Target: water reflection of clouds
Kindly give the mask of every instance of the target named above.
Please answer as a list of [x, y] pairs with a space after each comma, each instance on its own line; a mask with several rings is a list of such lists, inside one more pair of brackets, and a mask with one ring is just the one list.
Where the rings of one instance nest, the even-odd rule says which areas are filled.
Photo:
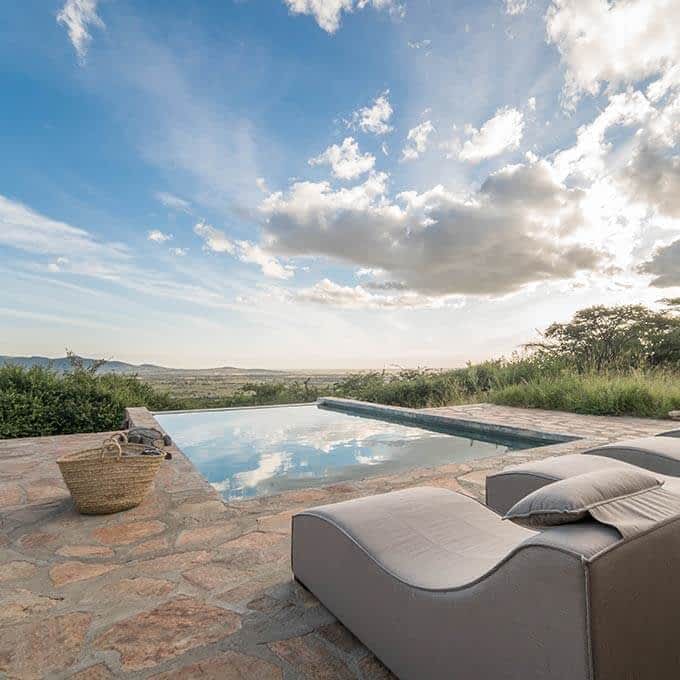
[[484, 457], [498, 452], [496, 446], [474, 441], [474, 453], [468, 453], [470, 443], [469, 439], [378, 420], [318, 409], [314, 406], [159, 415], [159, 421], [202, 472], [226, 498], [250, 497], [318, 483], [360, 477], [366, 474], [379, 474], [414, 465], [435, 465], [471, 457]]
[[370, 456], [358, 454], [355, 457], [356, 462], [361, 465], [375, 465], [383, 463], [387, 461], [388, 459], [385, 455], [377, 454]]
[[[173, 432], [180, 447], [195, 447], [224, 441], [226, 436], [232, 440], [250, 444], [260, 449], [278, 448], [292, 442], [299, 446], [306, 446], [319, 452], [330, 453], [338, 446], [353, 445], [361, 448], [373, 438], [378, 438], [382, 441], [388, 439], [396, 441], [421, 439], [425, 437], [444, 437], [448, 435], [381, 421], [324, 411], [313, 407], [291, 407], [288, 414], [278, 413], [276, 409], [229, 411], [218, 413], [173, 414], [159, 417], [168, 431]], [[263, 416], [266, 417], [266, 430], [263, 426]]]
[[258, 467], [253, 470], [237, 473], [233, 475], [234, 483], [234, 487], [247, 487], [251, 488], [272, 477], [288, 470], [292, 467], [292, 453], [278, 451], [274, 452], [263, 453], [260, 457]]

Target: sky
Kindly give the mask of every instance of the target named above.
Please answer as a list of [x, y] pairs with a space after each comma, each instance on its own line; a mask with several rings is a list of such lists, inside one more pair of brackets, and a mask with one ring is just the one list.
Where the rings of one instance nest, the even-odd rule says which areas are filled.
[[0, 39], [0, 354], [62, 356], [66, 347], [84, 355], [178, 367], [375, 368], [392, 365], [446, 367], [513, 353], [553, 321], [565, 321], [577, 310], [593, 304], [650, 304], [680, 294], [680, 6], [679, 0], [211, 0], [198, 3], [143, 0], [25, 0], [3, 6]]

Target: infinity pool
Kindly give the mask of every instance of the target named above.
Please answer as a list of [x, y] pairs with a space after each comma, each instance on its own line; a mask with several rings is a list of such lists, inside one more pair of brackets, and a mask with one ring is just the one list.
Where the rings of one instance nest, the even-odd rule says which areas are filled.
[[472, 435], [444, 433], [320, 408], [315, 405], [304, 405], [217, 411], [155, 414], [158, 421], [211, 484], [228, 500], [242, 499], [369, 476], [380, 476], [415, 467], [434, 466], [499, 455], [506, 451], [527, 448], [538, 445], [535, 441], [510, 440], [500, 437], [490, 441], [481, 441]]

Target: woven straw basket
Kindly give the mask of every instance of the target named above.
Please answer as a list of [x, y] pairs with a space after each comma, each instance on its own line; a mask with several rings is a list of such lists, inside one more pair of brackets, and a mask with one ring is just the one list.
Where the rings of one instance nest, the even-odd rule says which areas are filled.
[[[164, 452], [154, 447], [128, 443], [125, 433], [113, 436], [103, 442], [101, 448], [86, 450], [66, 455], [56, 460], [63, 478], [72, 496], [77, 510], [83, 514], [109, 514], [136, 507], [144, 499], [165, 456]], [[149, 450], [157, 453], [148, 454]]]

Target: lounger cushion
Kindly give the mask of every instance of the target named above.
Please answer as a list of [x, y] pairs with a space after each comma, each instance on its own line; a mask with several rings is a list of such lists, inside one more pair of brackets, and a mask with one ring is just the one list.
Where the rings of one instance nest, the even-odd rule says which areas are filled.
[[597, 470], [617, 468], [637, 469], [636, 467], [611, 458], [594, 455], [568, 454], [536, 460], [508, 467], [499, 472], [491, 474], [486, 478], [486, 505], [502, 516], [518, 501], [534, 491], [554, 482]]
[[322, 519], [348, 535], [375, 560], [380, 567], [397, 578], [417, 587], [434, 590], [457, 587], [489, 570], [522, 541], [533, 536], [533, 532], [512, 525], [508, 526], [481, 504], [467, 497], [441, 488], [418, 487], [370, 497], [314, 508], [302, 514]]
[[660, 487], [664, 481], [654, 475], [642, 470], [617, 468], [592, 471], [572, 477], [544, 486], [518, 501], [505, 515], [503, 519], [509, 519], [522, 526], [530, 528], [539, 528], [575, 522], [585, 519], [589, 514], [594, 515], [598, 506], [630, 498]]
[[[631, 469], [638, 469], [638, 467], [615, 459], [594, 455], [568, 454], [528, 462], [508, 467], [501, 471], [488, 476], [486, 482], [486, 505], [503, 516], [516, 502], [536, 490], [554, 482], [591, 471], [616, 468]], [[664, 489], [680, 497], [680, 477], [655, 474], [664, 480]]]
[[585, 454], [608, 457], [632, 464], [650, 471], [671, 476], [680, 477], [680, 438], [668, 436], [654, 436], [609, 443], [586, 450]]
[[659, 437], [671, 437], [680, 438], [680, 429], [674, 429], [676, 430], [671, 430], [660, 433], [655, 436]]

